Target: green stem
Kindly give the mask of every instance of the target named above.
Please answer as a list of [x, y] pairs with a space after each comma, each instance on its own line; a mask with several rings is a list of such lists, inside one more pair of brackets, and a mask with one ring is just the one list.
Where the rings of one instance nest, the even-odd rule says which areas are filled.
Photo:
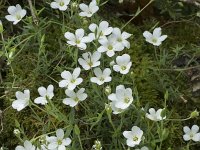
[[138, 10], [134, 16], [120, 29], [122, 30], [134, 19], [142, 12], [143, 12], [143, 10], [147, 8], [154, 0], [150, 0], [149, 3], [140, 10]]

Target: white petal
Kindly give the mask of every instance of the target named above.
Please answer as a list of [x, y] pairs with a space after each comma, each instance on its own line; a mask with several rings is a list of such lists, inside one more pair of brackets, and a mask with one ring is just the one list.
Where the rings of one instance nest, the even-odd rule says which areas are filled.
[[187, 141], [191, 140], [190, 136], [188, 134], [184, 134], [186, 135], [183, 135], [183, 139], [186, 141]]
[[47, 92], [46, 88], [42, 87], [40, 87], [39, 86], [38, 91], [40, 95], [40, 96], [45, 97], [47, 93]]
[[71, 107], [73, 107], [77, 105], [79, 103], [75, 101], [71, 98], [65, 98], [63, 101], [63, 103], [70, 106]]
[[167, 35], [163, 35], [160, 37], [159, 38], [160, 41], [164, 41], [167, 37]]
[[61, 73], [61, 77], [64, 79], [68, 79], [69, 81], [72, 77], [72, 74], [68, 71], [64, 71]]
[[86, 4], [82, 3], [79, 5], [79, 7], [82, 11], [87, 12], [89, 8], [88, 7]]
[[90, 68], [90, 67], [86, 61], [84, 59], [80, 58], [79, 57], [78, 61], [81, 66], [86, 70], [89, 70]]
[[132, 138], [132, 132], [130, 131], [124, 131], [123, 134], [124, 137], [128, 139], [131, 138]]
[[75, 35], [72, 33], [68, 32], [67, 31], [64, 35], [66, 39], [70, 40], [71, 41], [75, 41]]
[[79, 43], [81, 44], [77, 44], [77, 47], [81, 50], [85, 50], [87, 47], [88, 46], [84, 43]]
[[116, 101], [117, 99], [116, 94], [113, 93], [109, 95], [108, 98], [108, 99], [112, 101]]
[[59, 87], [64, 88], [62, 87], [67, 87], [69, 83], [69, 81], [67, 80], [61, 80], [59, 83]]
[[151, 39], [152, 38], [152, 34], [150, 32], [146, 31], [143, 33], [143, 36], [147, 39]]
[[59, 10], [63, 11], [67, 10], [68, 6], [66, 5], [62, 6], [59, 6]]
[[193, 125], [191, 129], [193, 133], [197, 133], [199, 131], [199, 127], [197, 125]]
[[78, 39], [82, 39], [82, 38], [84, 35], [84, 30], [82, 29], [77, 29], [75, 32], [76, 38]]
[[59, 146], [58, 145], [56, 142], [52, 142], [54, 143], [50, 143], [48, 146], [48, 149], [54, 150], [55, 149]]
[[92, 24], [91, 23], [89, 27], [90, 31], [95, 32], [96, 28], [97, 30], [97, 25], [93, 23]]
[[97, 51], [95, 51], [92, 56], [92, 58], [91, 58], [93, 62], [94, 62], [98, 61], [101, 57], [101, 53], [100, 53]]
[[63, 139], [63, 141], [62, 141], [65, 146], [67, 146], [71, 144], [71, 139], [69, 138], [65, 138], [67, 139]]
[[16, 18], [14, 16], [10, 15], [6, 15], [5, 18], [9, 21], [14, 22], [12, 21], [16, 21]]
[[83, 79], [81, 78], [77, 78], [74, 84], [77, 85], [81, 84], [83, 81]]
[[7, 11], [8, 11], [9, 14], [14, 15], [16, 11], [16, 7], [14, 6], [9, 6]]
[[101, 69], [99, 68], [95, 68], [94, 71], [95, 76], [98, 77], [103, 75], [101, 74], [103, 74]]
[[159, 27], [160, 28], [155, 28], [153, 32], [153, 36], [159, 38], [161, 35], [161, 28]]
[[44, 105], [48, 103], [48, 102], [45, 97], [39, 97], [35, 99], [34, 102], [34, 103]]
[[74, 90], [76, 87], [77, 86], [73, 83], [69, 83], [68, 86], [69, 91], [70, 90]]
[[59, 145], [58, 148], [58, 150], [66, 150], [65, 146], [63, 145]]
[[196, 142], [200, 141], [200, 133], [198, 133], [194, 135], [192, 139], [192, 140]]
[[51, 8], [55, 9], [59, 8], [59, 7], [58, 3], [54, 2], [53, 2], [50, 4]]
[[78, 78], [79, 74], [80, 76], [81, 69], [78, 67], [74, 69], [73, 73], [73, 77], [74, 79]]
[[131, 147], [135, 147], [136, 143], [131, 139], [129, 139], [126, 141], [128, 146]]
[[58, 129], [57, 131], [56, 129], [56, 135], [58, 139], [63, 139], [64, 137], [64, 131], [62, 129]]
[[24, 100], [15, 100], [14, 102], [13, 100], [12, 107], [15, 109], [17, 109], [17, 111], [20, 111], [26, 107], [26, 106], [30, 103]]
[[22, 146], [18, 146], [14, 149], [17, 150], [27, 150]]
[[22, 19], [26, 14], [27, 13], [26, 10], [22, 9], [24, 10], [21, 10], [20, 15]]
[[186, 127], [183, 127], [183, 131], [186, 133], [189, 133], [191, 131], [189, 127], [188, 126], [184, 126]]

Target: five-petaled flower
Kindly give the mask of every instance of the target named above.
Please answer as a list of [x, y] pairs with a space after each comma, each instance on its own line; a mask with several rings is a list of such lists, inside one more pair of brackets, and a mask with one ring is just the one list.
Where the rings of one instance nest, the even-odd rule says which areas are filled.
[[20, 146], [22, 145], [16, 147], [15, 150], [36, 150], [35, 146], [34, 145], [33, 146], [31, 142], [26, 140], [24, 143], [24, 146]]
[[63, 101], [63, 103], [72, 107], [76, 106], [80, 101], [84, 101], [87, 97], [87, 94], [83, 92], [85, 92], [85, 88], [82, 88], [80, 89], [76, 92], [66, 89], [65, 92], [65, 94], [70, 98], [65, 98]]
[[100, 41], [99, 39], [99, 43], [102, 45], [97, 49], [97, 51], [102, 53], [105, 52], [106, 52], [107, 56], [111, 57], [115, 55], [115, 52], [120, 51], [122, 51], [124, 48], [124, 46], [116, 41], [116, 39], [111, 37], [110, 35], [110, 37], [101, 39]]
[[65, 87], [70, 90], [74, 90], [75, 89], [77, 85], [81, 84], [83, 80], [82, 78], [78, 78], [80, 74], [81, 70], [79, 67], [77, 68], [75, 68], [72, 74], [68, 71], [66, 71], [66, 70], [61, 73], [61, 77], [65, 80], [61, 80], [59, 83], [59, 87]]
[[66, 32], [64, 36], [65, 36], [65, 38], [69, 40], [67, 42], [69, 45], [76, 46], [81, 50], [85, 50], [87, 47], [86, 43], [88, 43], [92, 41], [92, 39], [88, 36], [84, 36], [84, 30], [80, 28], [81, 29], [77, 29], [75, 32], [75, 34], [74, 34], [70, 32]]
[[58, 10], [63, 11], [67, 10], [68, 6], [70, 2], [70, 0], [55, 0], [54, 2], [51, 2], [50, 6], [52, 7], [50, 8], [56, 9], [60, 9]]
[[[130, 106], [130, 105], [133, 101], [132, 90], [129, 88], [125, 88], [124, 85], [120, 85], [116, 87], [116, 93], [111, 93], [113, 94], [108, 95], [108, 99], [112, 101], [111, 104], [111, 107], [113, 107], [112, 105], [114, 105], [115, 110], [113, 111], [119, 112], [117, 111], [121, 112]], [[115, 114], [117, 114], [116, 112]]]
[[200, 136], [199, 127], [197, 125], [193, 125], [191, 129], [187, 126], [184, 127], [183, 130], [185, 134], [184, 133], [183, 138], [185, 141], [189, 141], [192, 140], [196, 142], [199, 142], [200, 140]]
[[122, 31], [118, 28], [113, 28], [113, 30], [111, 36], [111, 37], [115, 39], [117, 43], [121, 44], [122, 46], [128, 48], [129, 50], [130, 47], [130, 43], [126, 40], [132, 35], [126, 32], [120, 32]]
[[123, 134], [125, 138], [127, 138], [126, 142], [129, 147], [135, 147], [135, 146], [140, 144], [141, 140], [142, 140], [143, 132], [139, 127], [135, 126], [133, 126], [131, 130], [132, 131], [124, 131]]
[[101, 22], [100, 23], [98, 27], [98, 25], [93, 23], [91, 24], [90, 24], [89, 28], [92, 33], [91, 33], [88, 35], [91, 39], [96, 40], [94, 39], [102, 40], [100, 39], [105, 39], [107, 35], [110, 35], [112, 33], [113, 29], [112, 27], [109, 27], [109, 23], [107, 21], [103, 21]]
[[130, 60], [130, 56], [128, 54], [124, 54], [121, 56], [117, 56], [116, 59], [116, 63], [113, 67], [114, 71], [119, 72], [122, 74], [127, 74], [129, 71], [132, 65], [132, 62]]
[[84, 53], [82, 55], [83, 58], [79, 58], [78, 61], [81, 66], [86, 70], [88, 70], [94, 67], [96, 67], [100, 65], [100, 61], [99, 60], [101, 57], [101, 53], [100, 53], [97, 51], [95, 51], [92, 55], [90, 52]]
[[85, 17], [93, 17], [91, 16], [99, 10], [99, 6], [98, 8], [96, 0], [92, 0], [89, 5], [87, 5], [83, 3], [82, 2], [79, 6], [79, 8], [83, 11], [79, 13], [80, 16]]
[[158, 109], [156, 112], [154, 108], [150, 108], [149, 111], [149, 113], [146, 113], [146, 117], [151, 120], [154, 121], [160, 121], [166, 119], [166, 116], [162, 117], [161, 112], [162, 114], [163, 109]]
[[36, 98], [34, 101], [34, 103], [44, 105], [48, 103], [49, 102], [47, 101], [52, 99], [54, 95], [53, 91], [54, 89], [53, 85], [49, 85], [46, 90], [45, 86], [44, 88], [43, 86], [38, 88], [38, 91], [40, 95], [40, 97]]
[[111, 79], [110, 73], [111, 75], [111, 70], [109, 68], [105, 68], [103, 71], [99, 68], [95, 68], [94, 71], [94, 75], [95, 73], [96, 77], [92, 77], [90, 80], [92, 81], [90, 82], [97, 83], [99, 85], [101, 85], [105, 83], [106, 82], [110, 82], [112, 78]]
[[27, 13], [25, 9], [21, 9], [23, 8], [18, 4], [15, 6], [9, 6], [8, 9], [8, 13], [11, 15], [6, 15], [5, 18], [9, 21], [13, 22], [14, 25], [18, 23], [26, 14]]
[[163, 41], [167, 38], [167, 35], [162, 35], [161, 37], [161, 28], [159, 27], [160, 28], [155, 28], [153, 32], [153, 33], [152, 35], [149, 31], [145, 31], [143, 34], [143, 35], [146, 39], [146, 41], [154, 45], [154, 46], [158, 46], [161, 45]]
[[48, 143], [49, 141], [48, 148], [50, 150], [56, 150], [54, 149], [58, 150], [56, 149], [61, 150], [65, 150], [66, 148], [66, 146], [70, 145], [71, 141], [71, 139], [69, 138], [64, 138], [64, 133], [63, 129], [60, 129], [56, 130], [56, 136], [47, 137], [46, 139]]
[[24, 90], [24, 93], [20, 91], [17, 91], [16, 94], [16, 98], [18, 99], [12, 102], [12, 107], [15, 109], [17, 109], [17, 111], [21, 111], [23, 109], [27, 106], [29, 105], [30, 97], [30, 91], [28, 90]]

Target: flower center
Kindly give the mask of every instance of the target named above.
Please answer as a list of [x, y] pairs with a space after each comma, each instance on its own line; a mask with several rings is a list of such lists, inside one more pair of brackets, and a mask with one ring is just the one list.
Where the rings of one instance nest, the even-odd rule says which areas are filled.
[[79, 100], [78, 96], [77, 98], [76, 96], [74, 99], [75, 102], [78, 102]]
[[57, 140], [58, 145], [62, 145], [62, 140], [60, 139]]
[[194, 135], [192, 134], [194, 133], [190, 133], [190, 138], [193, 138]]
[[126, 66], [121, 66], [122, 71], [123, 70], [126, 70]]
[[80, 40], [76, 40], [76, 44], [80, 44], [81, 41]]
[[91, 62], [88, 62], [88, 64], [91, 68], [93, 66], [93, 62], [89, 61]]
[[157, 43], [157, 38], [153, 38], [152, 41], [153, 43]]
[[17, 20], [20, 20], [21, 19], [21, 15], [19, 14], [17, 14], [16, 17]]
[[134, 136], [133, 138], [133, 142], [134, 140], [135, 142], [138, 141], [138, 137], [136, 136]]
[[101, 76], [99, 80], [101, 81], [104, 81], [104, 78], [102, 77]]
[[73, 79], [72, 78], [71, 83], [75, 83], [75, 81], [77, 80]]
[[108, 47], [108, 50], [112, 50], [113, 48], [112, 44], [111, 46], [110, 44]]
[[122, 38], [118, 38], [117, 40], [118, 42], [122, 42]]
[[64, 2], [60, 2], [59, 4], [60, 6], [64, 6]]
[[125, 103], [129, 103], [130, 102], [130, 98], [126, 97], [124, 100]]

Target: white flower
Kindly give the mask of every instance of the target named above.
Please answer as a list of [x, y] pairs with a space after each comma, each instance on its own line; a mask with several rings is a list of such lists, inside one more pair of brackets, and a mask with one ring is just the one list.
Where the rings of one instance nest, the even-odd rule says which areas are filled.
[[103, 71], [99, 68], [95, 68], [94, 71], [94, 73], [96, 77], [92, 77], [90, 80], [92, 81], [90, 82], [97, 83], [99, 85], [101, 85], [105, 83], [106, 82], [110, 82], [112, 78], [110, 77], [111, 71], [109, 68], [104, 69]]
[[92, 0], [89, 5], [89, 6], [83, 3], [82, 2], [79, 6], [79, 8], [83, 11], [78, 14], [81, 16], [86, 17], [90, 17], [99, 10], [99, 7], [97, 5], [96, 0]]
[[5, 18], [9, 21], [13, 22], [14, 25], [18, 23], [26, 14], [26, 10], [21, 8], [22, 7], [18, 4], [15, 6], [9, 6], [8, 9], [8, 13], [11, 15], [6, 15]]
[[59, 87], [65, 87], [69, 89], [69, 90], [73, 90], [75, 89], [77, 85], [81, 84], [83, 80], [82, 78], [78, 78], [80, 74], [81, 70], [80, 68], [75, 68], [72, 74], [68, 71], [64, 71], [61, 73], [61, 77], [65, 80], [61, 80], [59, 83]]
[[121, 34], [121, 30], [118, 28], [113, 28], [112, 35], [111, 34], [112, 38], [113, 38], [120, 44], [124, 47], [128, 48], [129, 50], [130, 47], [130, 43], [126, 40], [132, 35], [126, 32], [122, 32]]
[[55, 150], [53, 149], [60, 150], [66, 150], [66, 146], [70, 145], [71, 141], [71, 139], [69, 138], [64, 138], [64, 131], [62, 129], [58, 129], [56, 132], [56, 136], [47, 137], [47, 141], [49, 142], [48, 147], [49, 150]]
[[143, 34], [143, 35], [146, 39], [146, 41], [156, 46], [162, 45], [161, 44], [167, 37], [167, 35], [162, 35], [161, 37], [161, 28], [159, 27], [160, 28], [155, 28], [153, 32], [153, 33], [152, 35], [149, 31], [145, 31]]
[[106, 36], [112, 33], [113, 29], [112, 27], [109, 27], [109, 23], [107, 21], [103, 21], [101, 22], [100, 23], [98, 27], [98, 25], [93, 23], [92, 24], [91, 23], [89, 27], [90, 31], [94, 32], [92, 34], [91, 32], [88, 36], [92, 39], [94, 40], [95, 39], [100, 39], [98, 40], [106, 38]]
[[53, 85], [49, 85], [47, 88], [47, 89], [44, 87], [40, 87], [39, 86], [38, 91], [40, 95], [41, 96], [37, 98], [33, 101], [37, 104], [39, 104], [44, 105], [48, 103], [49, 102], [47, 101], [52, 99], [54, 95], [53, 91], [54, 89]]
[[68, 5], [70, 2], [70, 0], [53, 0], [55, 1], [50, 4], [51, 8], [55, 9], [59, 9], [59, 10], [63, 11], [67, 10], [68, 6]]
[[117, 42], [115, 38], [113, 38], [110, 36], [111, 37], [101, 39], [100, 41], [99, 39], [99, 43], [103, 46], [100, 46], [97, 50], [97, 51], [102, 53], [105, 52], [106, 52], [107, 56], [111, 57], [114, 56], [116, 51], [122, 51], [124, 48], [124, 46], [118, 42]]
[[137, 150], [149, 150], [149, 148], [145, 146], [144, 146], [140, 149], [134, 149]]
[[143, 132], [139, 127], [135, 126], [133, 126], [131, 130], [132, 131], [124, 131], [123, 134], [125, 138], [127, 138], [126, 142], [129, 147], [135, 147], [135, 146], [140, 144], [143, 134]]
[[120, 85], [116, 87], [116, 93], [111, 93], [113, 94], [108, 95], [108, 99], [112, 101], [111, 104], [111, 108], [112, 106], [113, 104], [115, 108], [116, 106], [116, 108], [124, 110], [124, 109], [128, 108], [133, 101], [132, 90], [129, 88], [125, 88], [124, 85]]
[[65, 94], [70, 98], [65, 98], [63, 101], [63, 103], [72, 107], [76, 106], [77, 105], [79, 101], [83, 101], [87, 98], [87, 94], [85, 92], [84, 94], [85, 88], [81, 88], [81, 89], [76, 92], [76, 93], [73, 91], [67, 89], [65, 92]]
[[163, 110], [164, 109], [158, 109], [156, 112], [154, 108], [150, 108], [149, 111], [149, 113], [146, 113], [146, 117], [151, 120], [154, 121], [160, 121], [167, 118], [165, 117], [167, 116], [163, 117], [161, 115], [161, 114]]
[[74, 32], [76, 33], [74, 34], [70, 32], [66, 32], [64, 36], [65, 36], [65, 38], [69, 40], [67, 42], [69, 45], [76, 46], [81, 50], [85, 50], [87, 47], [86, 43], [88, 43], [92, 41], [92, 39], [90, 37], [86, 36], [84, 38], [84, 30], [82, 29], [78, 29]]
[[34, 145], [33, 146], [31, 142], [26, 140], [24, 143], [24, 146], [18, 146], [14, 149], [17, 150], [36, 150], [35, 146]]
[[127, 74], [129, 71], [132, 65], [132, 62], [130, 60], [130, 56], [128, 54], [124, 54], [121, 56], [117, 56], [116, 59], [116, 63], [113, 67], [114, 71], [119, 72], [122, 74]]
[[90, 52], [84, 53], [82, 55], [83, 59], [81, 58], [78, 59], [79, 64], [86, 70], [88, 70], [94, 67], [96, 67], [100, 65], [100, 61], [99, 60], [101, 57], [101, 53], [100, 53], [97, 51], [95, 51], [92, 55]]
[[16, 96], [17, 100], [13, 101], [12, 106], [14, 109], [17, 109], [17, 111], [21, 111], [23, 109], [27, 106], [29, 105], [30, 95], [30, 91], [28, 90], [24, 90], [24, 93], [20, 91], [18, 91], [16, 92]]
[[92, 149], [97, 150], [102, 150], [102, 148], [101, 141], [97, 140], [93, 143], [95, 143], [92, 147]]
[[16, 135], [19, 135], [21, 133], [19, 129], [14, 129], [13, 133]]
[[183, 130], [185, 134], [183, 135], [183, 139], [186, 141], [192, 140], [196, 142], [199, 142], [200, 140], [200, 132], [197, 131], [199, 131], [199, 127], [197, 125], [193, 125], [191, 129], [187, 126], [184, 127]]

